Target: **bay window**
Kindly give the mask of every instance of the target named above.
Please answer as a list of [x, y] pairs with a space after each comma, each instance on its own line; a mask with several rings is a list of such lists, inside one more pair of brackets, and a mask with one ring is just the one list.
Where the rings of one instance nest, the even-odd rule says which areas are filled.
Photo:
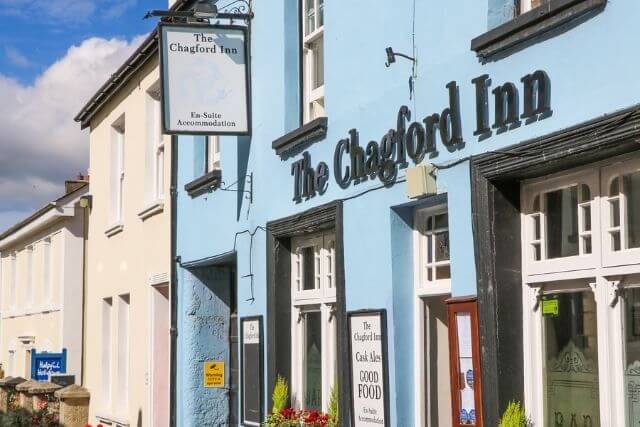
[[336, 354], [337, 334], [335, 313], [336, 307], [336, 294], [334, 274], [335, 266], [335, 236], [330, 232], [292, 239], [292, 276], [291, 290], [292, 312], [292, 346], [291, 387], [292, 405], [302, 408], [327, 411], [331, 390], [335, 383], [337, 352]]
[[325, 115], [324, 86], [324, 0], [302, 0], [302, 12], [302, 58], [303, 120], [304, 124]]
[[640, 157], [626, 155], [566, 172], [523, 182], [521, 204], [523, 287], [523, 319], [525, 382], [525, 405], [535, 425], [610, 425], [631, 426], [640, 423], [640, 243], [637, 238], [640, 228]]

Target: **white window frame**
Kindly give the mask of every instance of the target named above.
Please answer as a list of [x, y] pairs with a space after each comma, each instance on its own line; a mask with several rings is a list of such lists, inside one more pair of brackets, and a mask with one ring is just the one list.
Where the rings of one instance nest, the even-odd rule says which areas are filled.
[[126, 129], [125, 116], [123, 115], [111, 126], [111, 137], [112, 139], [111, 150], [115, 150], [111, 154], [111, 181], [110, 190], [112, 194], [111, 201], [111, 221], [112, 225], [122, 224], [124, 211], [123, 206], [124, 181], [125, 175], [124, 163], [125, 135]]
[[52, 302], [52, 287], [53, 283], [52, 278], [53, 277], [52, 272], [53, 263], [52, 260], [52, 237], [46, 237], [43, 241], [43, 253], [42, 258], [43, 266], [42, 264], [43, 272], [43, 302], [45, 306], [50, 306]]
[[[640, 170], [640, 155], [626, 155], [616, 158], [524, 183], [521, 190], [521, 225], [523, 264], [523, 340], [525, 387], [525, 407], [535, 425], [544, 425], [544, 400], [545, 386], [540, 374], [544, 371], [543, 330], [540, 298], [544, 293], [580, 291], [589, 288], [594, 292], [597, 310], [598, 355], [600, 407], [600, 425], [625, 425], [626, 419], [625, 405], [626, 399], [624, 372], [625, 339], [624, 334], [624, 298], [620, 297], [622, 289], [640, 286], [640, 259], [638, 249], [622, 250], [618, 252], [612, 252], [607, 238], [610, 231], [608, 196], [610, 179], [614, 176]], [[541, 189], [546, 192], [570, 182], [585, 182], [589, 177], [593, 179], [591, 189], [592, 251], [590, 255], [559, 258], [542, 262], [532, 262], [530, 257], [531, 231], [530, 222], [532, 194]], [[547, 264], [545, 268], [536, 268], [535, 264]], [[621, 218], [626, 214], [621, 209]]]
[[519, 10], [517, 10], [517, 14], [522, 14], [541, 6], [545, 3], [549, 1], [550, 0], [518, 0], [516, 4], [517, 6], [519, 3]]
[[25, 306], [28, 308], [32, 308], [34, 301], [34, 255], [35, 249], [33, 245], [26, 246], [26, 277], [27, 275], [25, 294]]
[[102, 315], [102, 324], [101, 326], [102, 334], [101, 353], [102, 351], [101, 360], [102, 365], [101, 403], [104, 410], [110, 414], [111, 408], [113, 385], [113, 366], [112, 353], [114, 349], [112, 344], [113, 340], [113, 297], [103, 298], [101, 303]]
[[[437, 265], [450, 265], [451, 258], [446, 262], [434, 263], [428, 263], [425, 251], [427, 236], [425, 235], [427, 218], [448, 213], [447, 204], [432, 207], [417, 209], [414, 213], [413, 242], [414, 268], [414, 305], [413, 309], [414, 323], [414, 409], [414, 422], [416, 426], [430, 426], [426, 410], [427, 400], [431, 397], [426, 385], [426, 376], [425, 365], [427, 358], [424, 350], [427, 344], [425, 337], [426, 298], [451, 294], [451, 279], [445, 279], [435, 280], [435, 271], [433, 276], [434, 280], [429, 283], [425, 272], [425, 268]], [[448, 220], [449, 226], [449, 248], [451, 239], [450, 224]], [[442, 231], [445, 229], [436, 229], [435, 232]]]
[[[599, 191], [597, 169], [589, 168], [582, 168], [567, 175], [553, 175], [524, 182], [522, 186], [523, 199], [522, 210], [524, 212], [522, 232], [523, 240], [529, 243], [523, 249], [523, 266], [528, 274], [543, 274], [553, 272], [567, 272], [577, 270], [591, 269], [598, 257], [597, 249], [600, 245], [600, 234], [593, 231], [599, 229], [600, 219], [598, 212]], [[545, 194], [577, 185], [578, 197], [578, 208], [579, 255], [574, 256], [546, 259], [546, 217]], [[581, 206], [590, 204], [591, 216], [591, 232], [583, 231], [584, 221]], [[583, 203], [580, 199], [580, 192], [582, 183], [588, 185], [591, 193], [591, 203]], [[591, 234], [591, 254], [583, 254], [583, 236]], [[540, 230], [540, 238], [536, 239], [534, 233], [536, 217], [539, 218]], [[541, 260], [536, 261], [534, 258], [534, 245], [540, 245]], [[534, 211], [533, 206], [536, 198], [538, 198], [540, 210]]]
[[216, 135], [211, 135], [206, 137], [205, 144], [205, 174], [221, 169], [220, 154], [220, 136]]
[[[302, 40], [302, 45], [301, 50], [302, 54], [303, 122], [307, 123], [314, 119], [325, 116], [324, 83], [316, 88], [313, 87], [316, 77], [315, 73], [316, 51], [310, 47], [315, 43], [319, 43], [322, 57], [323, 77], [324, 75], [324, 0], [301, 0]], [[309, 30], [308, 26], [307, 3], [313, 3], [314, 23], [314, 28]], [[322, 8], [322, 25], [319, 25], [319, 17]]]
[[[336, 305], [335, 270], [335, 233], [323, 233], [292, 239], [291, 286], [292, 311], [291, 318], [292, 325], [291, 329], [292, 347], [291, 388], [292, 404], [297, 407], [305, 408], [304, 395], [305, 385], [304, 370], [305, 362], [304, 357], [306, 345], [305, 338], [305, 312], [321, 312], [322, 333], [322, 409], [326, 411], [328, 407], [331, 389], [334, 385], [337, 373], [335, 363], [337, 359], [337, 320], [335, 315]], [[301, 249], [312, 246], [315, 252], [314, 259], [316, 274], [314, 278], [315, 289], [310, 290], [300, 290], [304, 273], [301, 258]]]
[[117, 300], [118, 304], [118, 320], [117, 333], [118, 337], [117, 346], [117, 402], [119, 415], [124, 415], [128, 414], [129, 403], [130, 371], [130, 355], [131, 345], [130, 341], [131, 337], [130, 294], [124, 294], [118, 296]]
[[16, 296], [17, 288], [17, 277], [18, 265], [17, 258], [17, 254], [15, 251], [11, 253], [10, 258], [11, 271], [9, 291], [9, 311], [16, 311], [17, 301], [17, 294]]
[[151, 111], [149, 135], [151, 139], [149, 146], [152, 151], [153, 159], [152, 172], [153, 170], [152, 187], [152, 201], [160, 201], [164, 199], [165, 176], [164, 172], [165, 154], [165, 146], [164, 137], [162, 132], [161, 115], [161, 96], [158, 82], [148, 91], [149, 101], [151, 104]]

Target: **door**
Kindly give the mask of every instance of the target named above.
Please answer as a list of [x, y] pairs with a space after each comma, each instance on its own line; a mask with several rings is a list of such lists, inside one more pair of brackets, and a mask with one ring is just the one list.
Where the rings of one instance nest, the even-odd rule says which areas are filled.
[[449, 333], [446, 302], [447, 296], [435, 296], [423, 298], [425, 315], [424, 324], [424, 364], [426, 397], [425, 402], [426, 426], [433, 427], [451, 427], [451, 385], [449, 373], [450, 362], [449, 357]]
[[151, 375], [152, 391], [151, 395], [152, 401], [152, 418], [154, 427], [169, 426], [169, 390], [170, 342], [170, 309], [169, 284], [163, 284], [152, 287], [152, 371]]

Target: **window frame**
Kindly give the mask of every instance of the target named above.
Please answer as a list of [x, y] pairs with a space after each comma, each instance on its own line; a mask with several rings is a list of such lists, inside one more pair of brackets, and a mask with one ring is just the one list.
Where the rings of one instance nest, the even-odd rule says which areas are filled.
[[[431, 296], [451, 293], [451, 255], [449, 252], [449, 259], [445, 261], [435, 261], [435, 250], [433, 252], [433, 259], [430, 263], [425, 252], [426, 242], [428, 242], [428, 235], [433, 235], [445, 231], [448, 233], [449, 251], [451, 251], [449, 214], [447, 204], [427, 208], [417, 209], [414, 215], [414, 252], [415, 260], [414, 264], [416, 277], [415, 286], [415, 291], [418, 296]], [[443, 214], [447, 214], [447, 228], [434, 228], [428, 231], [425, 224], [430, 216], [435, 222], [435, 217]], [[449, 278], [443, 279], [436, 279], [436, 275], [435, 268], [439, 266], [449, 266], [450, 270]], [[425, 268], [433, 268], [433, 280], [429, 281], [425, 273]], [[435, 238], [432, 242], [435, 248]]]
[[111, 153], [111, 176], [110, 191], [112, 192], [110, 212], [110, 219], [111, 225], [117, 225], [122, 224], [124, 215], [124, 189], [125, 169], [124, 165], [125, 159], [124, 149], [125, 151], [126, 128], [125, 115], [123, 114], [111, 125], [111, 137], [112, 139], [111, 150], [117, 150]]
[[217, 170], [221, 170], [220, 142], [220, 135], [209, 135], [205, 137], [205, 151], [204, 162], [205, 160], [204, 175], [212, 172]]
[[[576, 171], [560, 175], [556, 174], [523, 182], [521, 188], [523, 196], [521, 202], [521, 232], [522, 240], [527, 244], [522, 247], [523, 258], [523, 270], [529, 275], [534, 275], [592, 269], [599, 256], [600, 246], [600, 235], [596, 230], [600, 229], [599, 202], [599, 190], [597, 169], [589, 168], [581, 168]], [[546, 258], [547, 215], [545, 199], [545, 194], [577, 185], [578, 197], [578, 203], [576, 207], [578, 214], [578, 225], [579, 255], [553, 258]], [[581, 206], [586, 206], [587, 202], [581, 201], [580, 189], [583, 184], [588, 185], [591, 195], [591, 199], [589, 203], [591, 214], [590, 232], [583, 231], [583, 222]], [[591, 235], [591, 254], [582, 254], [583, 249], [582, 236]], [[541, 260], [533, 260], [534, 252], [532, 247], [537, 243], [540, 247]], [[539, 217], [540, 237], [536, 240], [535, 233], [535, 217]], [[537, 196], [539, 203], [539, 210], [534, 210], [534, 203]]]
[[[322, 355], [321, 367], [322, 371], [322, 410], [326, 411], [328, 407], [331, 389], [334, 385], [334, 379], [337, 373], [337, 305], [335, 281], [335, 247], [336, 237], [334, 232], [325, 232], [291, 239], [291, 339], [291, 387], [292, 405], [301, 408], [306, 406], [304, 399], [306, 383], [305, 375], [306, 321], [305, 314], [311, 312], [319, 312], [321, 317]], [[299, 289], [304, 276], [304, 264], [300, 257], [300, 249], [314, 247], [314, 262], [319, 268], [314, 277], [314, 284], [320, 284], [319, 288], [304, 290]], [[327, 284], [332, 283], [331, 287]]]
[[[301, 115], [303, 125], [312, 121], [315, 119], [326, 116], [325, 94], [324, 87], [324, 65], [325, 61], [324, 36], [324, 26], [325, 22], [324, 13], [324, 0], [300, 0], [301, 37], [300, 35], [301, 91], [302, 110]], [[315, 88], [313, 86], [317, 78], [315, 65], [318, 56], [321, 56], [322, 62], [322, 70], [323, 80], [322, 84]], [[314, 19], [314, 27], [312, 31], [307, 32], [308, 20], [307, 5], [309, 2], [313, 3]], [[322, 111], [314, 114], [313, 110], [318, 103], [322, 103]], [[311, 47], [314, 43], [318, 44], [322, 55], [318, 55], [315, 50]], [[318, 25], [318, 18], [321, 16], [322, 25]]]

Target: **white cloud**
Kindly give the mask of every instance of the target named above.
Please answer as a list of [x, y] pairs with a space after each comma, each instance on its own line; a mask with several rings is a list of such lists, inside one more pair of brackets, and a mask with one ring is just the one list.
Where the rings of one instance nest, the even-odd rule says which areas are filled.
[[[69, 49], [64, 57], [52, 65], [39, 76], [32, 85], [24, 86], [15, 80], [0, 74], [0, 176], [0, 220], [8, 221], [20, 214], [25, 215], [63, 194], [63, 181], [87, 170], [89, 144], [87, 131], [80, 131], [80, 125], [73, 121], [74, 116], [105, 81], [123, 62], [141, 41], [141, 37], [129, 41], [114, 39], [91, 38]], [[12, 224], [0, 221], [0, 230]]]

